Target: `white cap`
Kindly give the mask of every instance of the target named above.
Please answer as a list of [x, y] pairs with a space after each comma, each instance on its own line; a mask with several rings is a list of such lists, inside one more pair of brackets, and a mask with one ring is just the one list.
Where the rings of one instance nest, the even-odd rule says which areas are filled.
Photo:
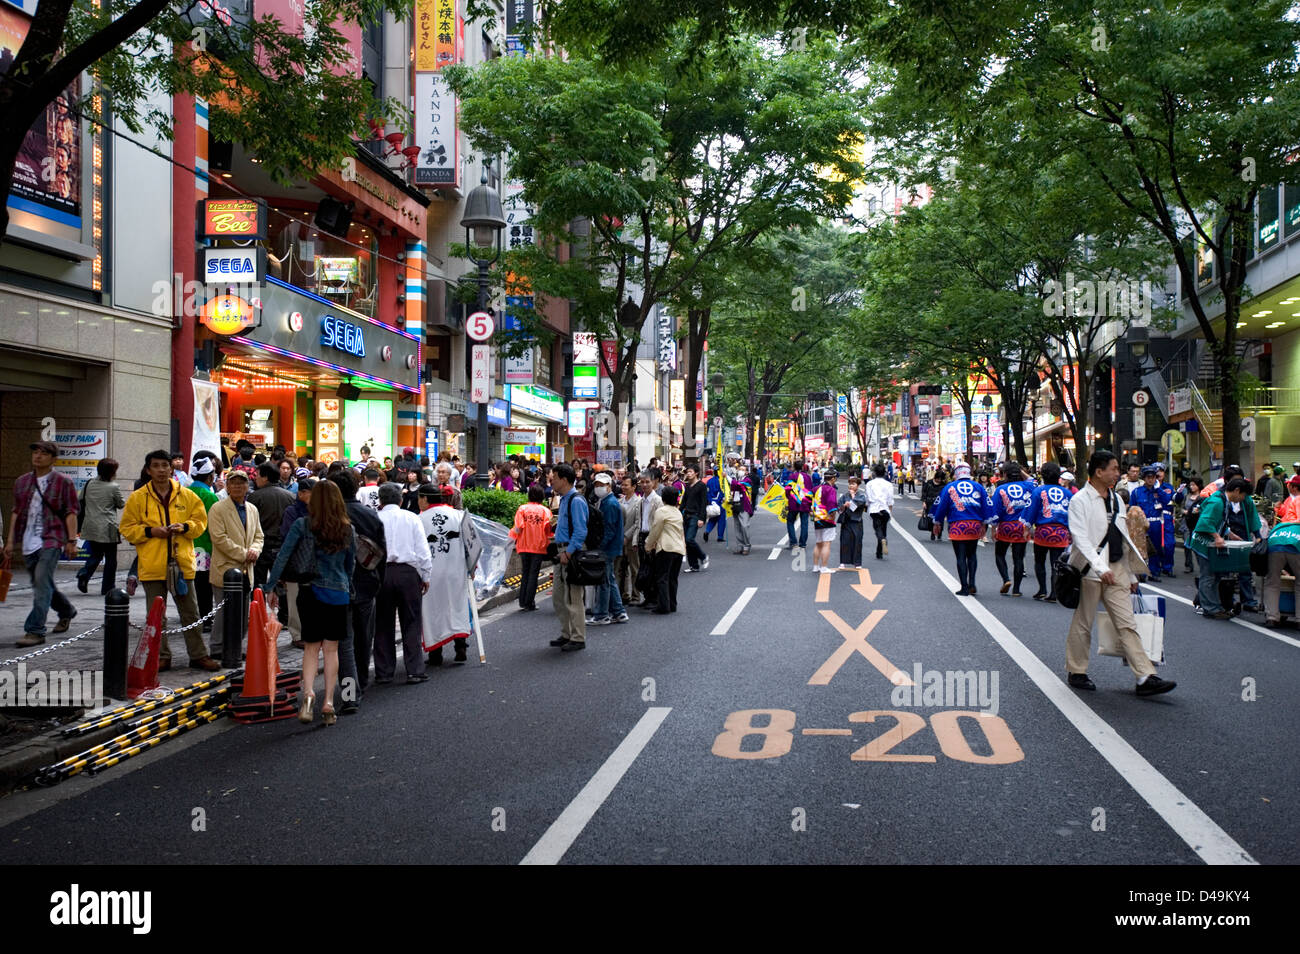
[[212, 459], [205, 456], [193, 462], [189, 472], [191, 476], [200, 476], [209, 474], [214, 472], [214, 468]]
[[607, 472], [602, 471], [594, 475], [594, 481], [597, 483], [612, 484], [612, 476]]
[[1074, 480], [1074, 476], [1071, 472], [1067, 471], [1063, 471], [1060, 475], [1059, 479], [1064, 483], [1067, 483]]

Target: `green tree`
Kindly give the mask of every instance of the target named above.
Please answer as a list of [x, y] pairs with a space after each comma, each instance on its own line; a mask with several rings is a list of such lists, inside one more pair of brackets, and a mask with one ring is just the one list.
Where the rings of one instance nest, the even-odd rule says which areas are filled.
[[[680, 37], [652, 63], [613, 67], [592, 58], [496, 60], [475, 69], [447, 69], [450, 84], [462, 98], [461, 122], [480, 149], [509, 154], [509, 174], [520, 181], [535, 210], [541, 245], [507, 261], [506, 268], [527, 276], [537, 296], [569, 299], [573, 324], [619, 344], [617, 367], [610, 369], [617, 402], [628, 401], [643, 324], [657, 303], [673, 305], [697, 345], [709, 331], [711, 302], [724, 269], [716, 263], [727, 255], [741, 254], [759, 235], [845, 207], [851, 195], [850, 180], [861, 171], [851, 145], [861, 133], [857, 94], [835, 59], [823, 48], [801, 56], [781, 56], [751, 38], [701, 51], [686, 49]], [[699, 347], [694, 347], [687, 375], [698, 374]], [[522, 315], [526, 327], [540, 332], [540, 317]]]
[[[353, 137], [362, 134], [369, 116], [385, 115], [405, 121], [405, 111], [399, 102], [376, 103], [369, 80], [362, 78], [337, 24], [373, 22], [387, 11], [401, 17], [408, 11], [398, 0], [329, 0], [305, 5], [303, 32], [291, 33], [270, 16], [247, 20], [213, 17], [199, 0], [40, 0], [25, 39], [8, 71], [0, 77], [0, 174], [12, 183], [15, 163], [29, 129], [46, 108], [89, 72], [92, 97], [100, 97], [105, 107], [96, 115], [89, 96], [66, 103], [73, 114], [106, 124], [110, 113], [137, 134], [148, 127], [170, 138], [173, 120], [169, 108], [155, 106], [156, 95], [189, 94], [211, 102], [209, 127], [212, 137], [243, 143], [270, 176], [284, 182], [308, 169], [335, 167], [354, 150]], [[0, 238], [8, 230], [8, 212], [0, 205]]]

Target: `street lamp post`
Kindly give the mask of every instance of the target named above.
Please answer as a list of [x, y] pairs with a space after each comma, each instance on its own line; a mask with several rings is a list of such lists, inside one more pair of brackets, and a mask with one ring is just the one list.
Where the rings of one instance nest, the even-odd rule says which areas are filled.
[[[466, 231], [466, 242], [469, 259], [478, 267], [478, 290], [477, 307], [480, 311], [486, 309], [488, 297], [488, 276], [490, 267], [499, 259], [502, 250], [501, 239], [506, 224], [499, 195], [487, 185], [486, 168], [480, 178], [480, 184], [471, 191], [466, 200], [465, 212], [460, 222]], [[475, 479], [478, 486], [487, 487], [490, 482], [488, 431], [488, 411], [489, 398], [479, 403], [477, 416], [476, 467]]]

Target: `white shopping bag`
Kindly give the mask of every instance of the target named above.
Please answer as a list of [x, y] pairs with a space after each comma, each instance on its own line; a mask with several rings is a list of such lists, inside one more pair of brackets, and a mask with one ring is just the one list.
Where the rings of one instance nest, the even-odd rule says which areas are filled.
[[[1134, 612], [1135, 624], [1143, 649], [1152, 662], [1163, 662], [1163, 647], [1164, 621], [1152, 602], [1145, 600], [1140, 593], [1134, 596]], [[1098, 651], [1100, 655], [1124, 657], [1120, 642], [1118, 632], [1109, 614], [1103, 610], [1097, 617]]]

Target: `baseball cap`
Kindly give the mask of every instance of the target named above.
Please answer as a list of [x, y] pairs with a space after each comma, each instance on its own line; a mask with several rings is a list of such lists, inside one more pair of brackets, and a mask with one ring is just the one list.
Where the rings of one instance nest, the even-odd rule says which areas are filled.
[[203, 457], [193, 462], [189, 472], [191, 476], [203, 476], [214, 472], [214, 468], [212, 460], [207, 457]]
[[1064, 471], [1059, 475], [1059, 480], [1063, 483], [1068, 483], [1074, 480], [1074, 476], [1072, 472]]
[[30, 444], [30, 450], [40, 450], [53, 456], [57, 456], [58, 450], [55, 443], [48, 441], [37, 441]]
[[601, 472], [594, 475], [594, 482], [599, 483], [608, 484], [612, 483], [612, 479], [609, 473], [605, 472]]

